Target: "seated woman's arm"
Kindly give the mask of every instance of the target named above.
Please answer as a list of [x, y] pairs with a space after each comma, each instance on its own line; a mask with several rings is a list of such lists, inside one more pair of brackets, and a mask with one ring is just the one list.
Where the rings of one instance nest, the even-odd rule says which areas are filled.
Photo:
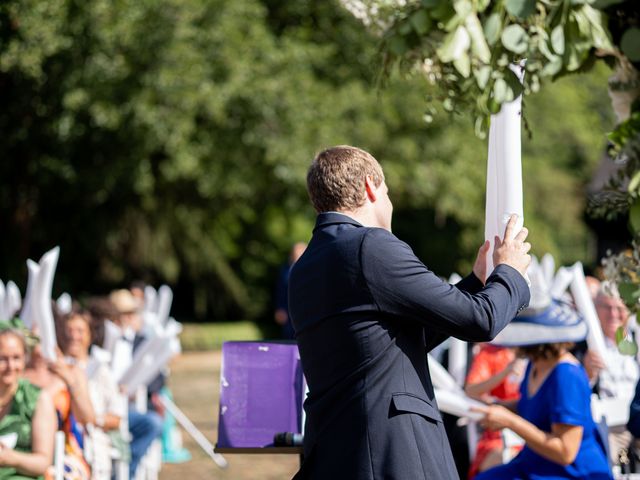
[[57, 419], [52, 399], [46, 391], [40, 391], [32, 421], [32, 450], [30, 453], [17, 451], [12, 449], [2, 448], [0, 451], [0, 465], [13, 467], [21, 474], [29, 476], [37, 476], [44, 475], [45, 471], [53, 462], [54, 439], [56, 428]]
[[578, 453], [582, 439], [583, 426], [553, 423], [551, 433], [541, 430], [530, 422], [500, 405], [493, 405], [477, 409], [487, 414], [482, 423], [486, 428], [493, 429], [508, 428], [520, 436], [533, 451], [553, 462], [566, 466], [572, 464]]
[[89, 392], [88, 383], [85, 373], [81, 369], [74, 365], [67, 365], [61, 352], [58, 352], [58, 358], [49, 364], [50, 370], [61, 378], [65, 383], [70, 392], [71, 406], [71, 410], [78, 422], [84, 425], [91, 424], [95, 424], [96, 418]]
[[489, 392], [502, 383], [514, 370], [518, 364], [518, 359], [511, 361], [503, 370], [491, 376], [482, 381], [476, 382], [475, 383], [469, 382], [465, 386], [465, 393], [469, 396], [481, 400], [489, 394]]

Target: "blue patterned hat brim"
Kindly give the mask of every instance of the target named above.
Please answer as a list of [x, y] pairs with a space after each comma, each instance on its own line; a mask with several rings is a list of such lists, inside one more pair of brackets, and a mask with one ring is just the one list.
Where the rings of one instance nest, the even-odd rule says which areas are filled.
[[578, 342], [586, 339], [588, 328], [582, 317], [570, 306], [563, 302], [553, 300], [550, 306], [541, 312], [531, 315], [522, 315], [517, 317], [498, 334], [491, 343], [502, 346], [511, 347], [534, 345], [538, 344], [568, 342]]

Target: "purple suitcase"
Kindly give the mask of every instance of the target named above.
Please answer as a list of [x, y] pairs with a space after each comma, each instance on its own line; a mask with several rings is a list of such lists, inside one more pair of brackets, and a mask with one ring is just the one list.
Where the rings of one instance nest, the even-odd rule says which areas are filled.
[[224, 343], [222, 349], [222, 362], [220, 384], [220, 403], [217, 448], [245, 448], [273, 446], [274, 434], [284, 432], [300, 433], [304, 390], [304, 383], [297, 345], [292, 342], [255, 342], [233, 341]]

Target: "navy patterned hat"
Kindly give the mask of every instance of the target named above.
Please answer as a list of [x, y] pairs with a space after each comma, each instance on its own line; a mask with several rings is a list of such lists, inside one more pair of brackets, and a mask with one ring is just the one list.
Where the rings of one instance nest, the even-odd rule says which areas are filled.
[[491, 343], [506, 347], [512, 347], [533, 345], [549, 343], [572, 342], [579, 342], [586, 338], [588, 331], [587, 324], [571, 305], [562, 301], [554, 299], [545, 310], [539, 311], [524, 310], [497, 335]]

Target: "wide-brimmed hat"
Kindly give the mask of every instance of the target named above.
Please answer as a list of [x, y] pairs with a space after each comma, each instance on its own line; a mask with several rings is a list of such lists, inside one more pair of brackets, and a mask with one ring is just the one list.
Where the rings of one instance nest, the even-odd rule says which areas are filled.
[[142, 306], [142, 302], [137, 298], [128, 290], [122, 289], [113, 291], [109, 296], [109, 299], [119, 314], [133, 313], [138, 312]]
[[571, 305], [563, 301], [553, 299], [545, 310], [524, 310], [494, 338], [491, 343], [506, 347], [513, 347], [552, 343], [571, 342], [579, 342], [586, 338], [588, 331], [587, 324]]

